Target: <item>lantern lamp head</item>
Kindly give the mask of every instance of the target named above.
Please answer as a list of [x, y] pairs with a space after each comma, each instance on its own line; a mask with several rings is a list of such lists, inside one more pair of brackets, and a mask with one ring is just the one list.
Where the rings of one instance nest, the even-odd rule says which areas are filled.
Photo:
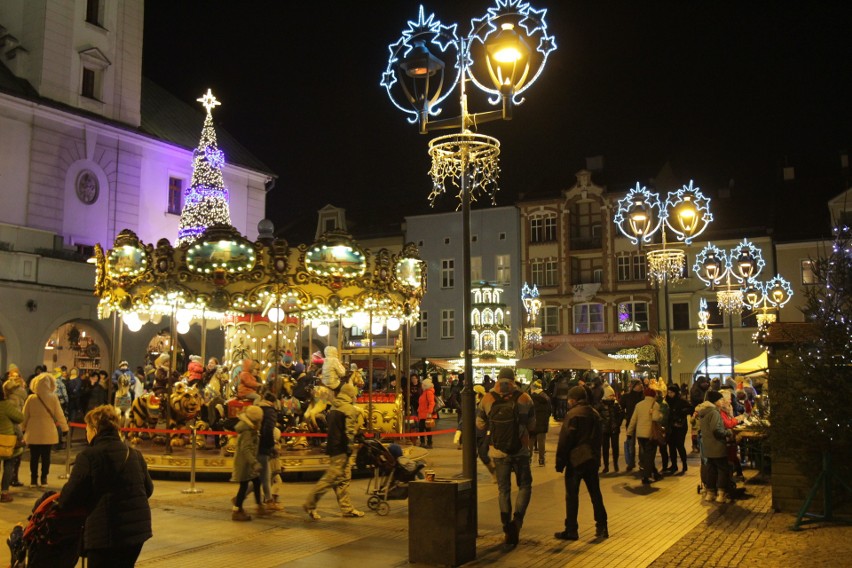
[[683, 241], [688, 244], [705, 230], [713, 218], [709, 208], [710, 199], [704, 196], [699, 187], [694, 187], [692, 179], [689, 184], [684, 186], [679, 190], [668, 194], [664, 209], [665, 216], [664, 220], [666, 224], [677, 236], [678, 240]]

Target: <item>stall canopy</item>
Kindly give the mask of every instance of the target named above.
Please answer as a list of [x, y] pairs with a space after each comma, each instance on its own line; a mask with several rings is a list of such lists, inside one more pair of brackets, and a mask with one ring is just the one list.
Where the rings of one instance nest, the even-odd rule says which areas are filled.
[[519, 368], [536, 369], [569, 369], [608, 370], [612, 369], [612, 362], [621, 363], [612, 359], [608, 361], [604, 359], [581, 351], [575, 348], [568, 343], [564, 343], [548, 353], [531, 358], [518, 360], [515, 366]]
[[617, 359], [610, 357], [593, 346], [586, 346], [580, 351], [596, 357], [605, 361], [610, 366], [598, 368], [601, 371], [635, 371], [635, 365], [623, 359]]
[[765, 350], [761, 354], [754, 358], [734, 366], [734, 373], [742, 375], [749, 375], [764, 372], [768, 369], [768, 356]]

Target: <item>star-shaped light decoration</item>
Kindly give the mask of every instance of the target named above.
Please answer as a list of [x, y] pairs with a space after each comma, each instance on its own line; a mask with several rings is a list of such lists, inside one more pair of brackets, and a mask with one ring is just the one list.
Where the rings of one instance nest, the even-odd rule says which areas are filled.
[[201, 102], [203, 106], [204, 106], [208, 113], [211, 113], [212, 109], [222, 104], [215, 98], [216, 97], [212, 94], [212, 90], [208, 88], [208, 92], [196, 101]]

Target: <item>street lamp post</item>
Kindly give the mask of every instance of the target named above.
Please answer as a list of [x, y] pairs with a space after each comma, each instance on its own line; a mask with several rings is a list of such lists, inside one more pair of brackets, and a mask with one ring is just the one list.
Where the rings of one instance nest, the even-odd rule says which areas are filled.
[[648, 279], [664, 290], [666, 338], [667, 381], [672, 381], [671, 331], [669, 301], [669, 284], [682, 281], [686, 257], [683, 249], [667, 243], [666, 228], [673, 232], [678, 241], [688, 244], [705, 230], [713, 218], [709, 208], [710, 201], [691, 180], [689, 184], [668, 194], [665, 202], [661, 201], [659, 194], [651, 192], [638, 183], [619, 203], [613, 220], [617, 227], [632, 243], [641, 247], [652, 242], [656, 233], [661, 231], [662, 245], [647, 252], [648, 268]]
[[693, 270], [698, 277], [712, 289], [718, 287], [716, 291], [718, 308], [722, 314], [728, 316], [729, 331], [731, 378], [735, 376], [733, 317], [734, 312], [741, 312], [745, 302], [744, 292], [742, 286], [752, 286], [765, 265], [761, 250], [748, 240], [745, 239], [727, 253], [711, 243], [707, 244], [697, 256]]
[[[494, 120], [511, 120], [514, 106], [523, 102], [522, 95], [538, 78], [550, 53], [556, 48], [554, 38], [549, 35], [544, 18], [547, 10], [535, 10], [527, 3], [499, 1], [482, 16], [471, 20], [471, 31], [465, 38], [457, 35], [457, 24], [444, 25], [432, 15], [426, 16], [421, 5], [418, 20], [408, 22], [408, 27], [397, 41], [389, 46], [390, 57], [381, 82], [393, 104], [410, 116], [424, 134], [440, 129], [459, 129], [458, 133], [436, 137], [429, 143], [429, 153], [432, 159], [430, 174], [434, 185], [428, 199], [433, 203], [451, 185], [457, 189], [461, 206], [463, 241], [463, 269], [464, 389], [462, 393], [462, 412], [468, 418], [463, 423], [463, 475], [471, 480], [474, 505], [476, 501], [476, 459], [475, 438], [472, 352], [470, 246], [470, 206], [479, 194], [487, 194], [494, 204], [499, 172], [500, 145], [498, 139], [470, 131], [472, 127]], [[487, 95], [491, 105], [500, 105], [498, 110], [469, 114], [466, 87], [468, 82]], [[458, 87], [460, 110], [459, 117], [438, 120], [434, 119], [441, 111], [440, 106], [452, 91], [452, 87]], [[445, 82], [448, 71], [456, 75], [452, 82]]]

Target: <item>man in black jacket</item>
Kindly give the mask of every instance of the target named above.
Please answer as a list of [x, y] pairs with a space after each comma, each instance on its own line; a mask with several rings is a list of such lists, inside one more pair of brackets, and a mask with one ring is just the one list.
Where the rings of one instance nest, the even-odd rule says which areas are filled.
[[[620, 404], [625, 413], [625, 424], [629, 424], [636, 405], [644, 399], [644, 389], [642, 381], [638, 379], [631, 379], [628, 390], [621, 397]], [[635, 438], [627, 437], [624, 443], [624, 455], [628, 472], [634, 470], [636, 463], [636, 445]]]
[[601, 418], [589, 404], [586, 391], [583, 387], [572, 387], [568, 394], [569, 410], [563, 422], [556, 453], [556, 472], [565, 472], [566, 508], [565, 529], [553, 535], [560, 540], [579, 540], [578, 530], [579, 490], [580, 482], [584, 481], [592, 501], [597, 538], [608, 538], [607, 517], [599, 484], [598, 470], [600, 466], [600, 456], [602, 432]]

